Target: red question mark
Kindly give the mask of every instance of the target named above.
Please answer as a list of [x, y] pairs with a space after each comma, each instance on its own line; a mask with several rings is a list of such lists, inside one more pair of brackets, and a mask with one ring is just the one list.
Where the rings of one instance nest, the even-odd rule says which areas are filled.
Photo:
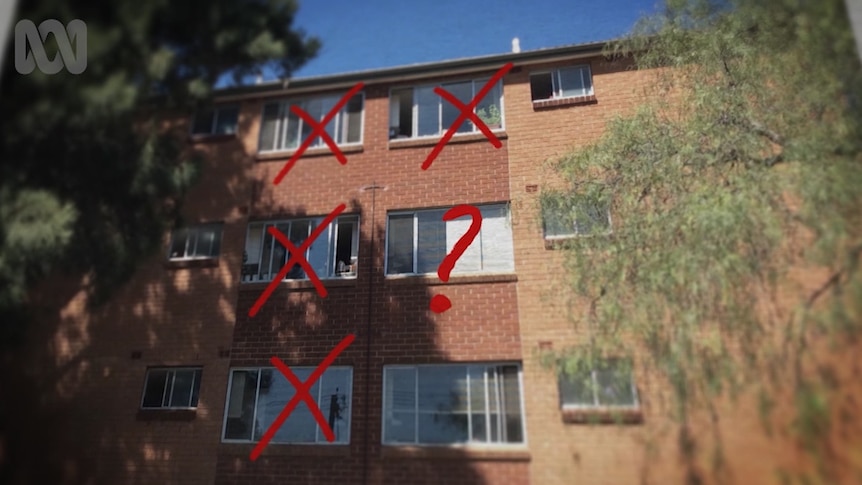
[[[438, 268], [438, 277], [444, 282], [448, 282], [450, 273], [458, 259], [460, 258], [478, 234], [481, 227], [482, 217], [478, 208], [474, 206], [462, 204], [449, 209], [443, 216], [443, 221], [449, 221], [465, 215], [470, 215], [472, 219], [471, 226], [467, 231], [457, 242], [450, 253], [443, 259]], [[451, 308], [452, 304], [448, 297], [439, 293], [431, 299], [430, 308], [434, 313], [441, 313]]]

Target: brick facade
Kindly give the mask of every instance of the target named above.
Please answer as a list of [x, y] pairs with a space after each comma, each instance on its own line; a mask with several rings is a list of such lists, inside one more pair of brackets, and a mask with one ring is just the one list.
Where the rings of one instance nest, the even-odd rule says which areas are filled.
[[[9, 436], [27, 436], [12, 443], [0, 442], [0, 464], [14, 460], [21, 464], [10, 483], [176, 484], [361, 483], [386, 484], [635, 484], [647, 478], [663, 483], [679, 483], [682, 473], [672, 458], [661, 468], [651, 467], [642, 442], [647, 426], [577, 426], [562, 422], [555, 376], [539, 364], [539, 347], [559, 348], [578, 341], [561, 294], [561, 253], [545, 246], [536, 203], [541, 188], [556, 185], [542, 163], [596, 139], [612, 116], [629, 112], [640, 100], [650, 74], [633, 70], [626, 61], [610, 62], [599, 55], [600, 44], [536, 54], [500, 56], [472, 63], [455, 62], [378, 72], [365, 81], [362, 146], [344, 150], [349, 163], [341, 166], [327, 148], [310, 149], [277, 187], [271, 182], [291, 154], [258, 154], [258, 140], [264, 101], [303, 92], [343, 94], [354, 80], [336, 76], [300, 88], [262, 87], [222, 96], [240, 105], [238, 135], [191, 140], [189, 148], [205, 155], [204, 178], [190, 193], [182, 209], [188, 223], [223, 222], [221, 253], [216, 261], [189, 267], [167, 264], [163, 253], [143, 262], [135, 277], [103, 308], [87, 310], [81, 281], [53, 281], [35, 295], [41, 323], [31, 331], [28, 347], [6, 358], [6, 383], [22, 389], [22, 400], [4, 403], [6, 413], [37, 418], [12, 424]], [[382, 446], [383, 366], [396, 364], [479, 363], [510, 362], [522, 364], [526, 444], [506, 447]], [[248, 459], [253, 444], [222, 443], [229, 373], [232, 367], [269, 366], [274, 355], [290, 366], [317, 366], [338, 342], [351, 333], [357, 338], [333, 364], [353, 367], [350, 443], [346, 445], [269, 445], [255, 463]], [[384, 273], [387, 215], [391, 211], [487, 203], [510, 203], [515, 272], [453, 276], [446, 284], [435, 276], [387, 277]], [[247, 315], [267, 283], [240, 283], [246, 232], [250, 221], [327, 215], [341, 202], [359, 219], [358, 271], [356, 279], [324, 280], [329, 295], [322, 299], [309, 281], [282, 282], [254, 318]], [[480, 134], [455, 136], [426, 172], [419, 167], [438, 140], [388, 140], [390, 88], [455, 79], [486, 78], [511, 59], [516, 67], [503, 78], [505, 129], [497, 150]], [[203, 366], [198, 408], [192, 412], [139, 411], [146, 368], [167, 365]], [[592, 69], [594, 94], [566, 101], [531, 102], [529, 73], [586, 62]], [[446, 313], [434, 314], [427, 308], [431, 297], [444, 292], [454, 305]], [[753, 454], [769, 448], [742, 435]], [[663, 424], [663, 418], [645, 409], [647, 422]], [[766, 477], [766, 465], [741, 468]], [[650, 388], [643, 375], [638, 389]]]

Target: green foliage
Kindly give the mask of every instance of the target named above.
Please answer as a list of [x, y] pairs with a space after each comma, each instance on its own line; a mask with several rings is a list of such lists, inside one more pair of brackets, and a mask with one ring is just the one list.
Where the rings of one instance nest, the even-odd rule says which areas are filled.
[[[63, 268], [91, 275], [93, 302], [97, 302], [132, 274], [137, 262], [159, 248], [165, 229], [175, 222], [183, 195], [197, 177], [197, 163], [193, 156], [183, 155], [175, 137], [163, 132], [159, 112], [188, 116], [195, 105], [206, 101], [216, 81], [225, 74], [233, 74], [236, 80], [270, 66], [277, 75], [288, 76], [316, 53], [320, 41], [290, 27], [297, 8], [295, 0], [129, 1], [66, 2], [47, 0], [39, 2], [20, 2], [17, 17], [39, 22], [50, 17], [65, 23], [76, 17], [86, 22], [88, 62], [84, 73], [45, 75], [37, 70], [25, 76], [14, 71], [13, 41], [8, 44], [0, 89], [0, 108], [4, 122], [0, 147], [0, 329], [13, 325], [24, 316], [28, 288], [51, 272]], [[53, 58], [57, 47], [48, 45], [48, 58]]]
[[501, 113], [499, 109], [494, 103], [484, 108], [477, 110], [477, 115], [486, 125], [490, 126], [499, 125], [501, 122]]
[[[594, 304], [589, 317], [576, 320], [588, 329], [590, 354], [637, 354], [645, 368], [666, 378], [673, 392], [676, 415], [684, 423], [693, 410], [711, 409], [713, 397], [753, 385], [768, 393], [779, 374], [801, 383], [800, 370], [806, 360], [814, 323], [821, 333], [834, 334], [858, 331], [858, 309], [839, 297], [842, 291], [860, 291], [859, 255], [862, 250], [862, 169], [862, 115], [858, 95], [862, 90], [862, 73], [842, 0], [810, 2], [794, 0], [720, 2], [672, 0], [663, 15], [643, 21], [633, 36], [608, 49], [607, 56], [632, 55], [639, 69], [649, 69], [654, 78], [644, 104], [634, 114], [612, 120], [600, 142], [559, 159], [553, 167], [570, 182], [567, 190], [543, 192], [543, 205], [569, 206], [576, 197], [611, 201], [613, 232], [599, 237], [570, 239], [567, 248], [572, 287]], [[799, 302], [803, 311], [790, 320], [762, 311], [789, 263], [799, 263], [796, 253], [802, 228], [811, 229], [816, 241], [805, 248], [809, 260], [830, 268], [835, 276], [806, 301]], [[814, 313], [811, 308], [833, 295], [828, 312]], [[770, 399], [760, 398], [764, 414], [773, 407]]]

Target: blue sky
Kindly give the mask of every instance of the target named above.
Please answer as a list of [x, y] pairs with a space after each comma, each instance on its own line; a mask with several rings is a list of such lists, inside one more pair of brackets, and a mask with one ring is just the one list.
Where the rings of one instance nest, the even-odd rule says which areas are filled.
[[519, 37], [522, 51], [615, 38], [627, 33], [639, 17], [657, 11], [660, 0], [368, 0], [300, 0], [300, 9], [293, 25], [321, 38], [323, 46], [317, 57], [295, 73], [293, 77], [306, 77], [510, 52], [512, 37]]

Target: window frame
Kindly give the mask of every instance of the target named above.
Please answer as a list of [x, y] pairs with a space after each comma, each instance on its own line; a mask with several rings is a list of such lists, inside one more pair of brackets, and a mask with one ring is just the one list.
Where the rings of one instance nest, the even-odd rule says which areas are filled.
[[[327, 264], [330, 270], [326, 275], [316, 274], [320, 280], [339, 280], [356, 279], [359, 272], [359, 245], [361, 237], [360, 223], [360, 214], [343, 214], [336, 217], [329, 225], [333, 229], [329, 232], [330, 238], [327, 242]], [[260, 255], [257, 263], [243, 260], [242, 266], [257, 264], [258, 268], [255, 279], [246, 280], [246, 274], [242, 271], [240, 283], [250, 283], [271, 282], [277, 274], [281, 266], [274, 272], [266, 273], [272, 276], [267, 279], [259, 278], [262, 274], [261, 269], [263, 254], [263, 246], [268, 233], [266, 229], [268, 225], [276, 226], [280, 224], [289, 224], [306, 221], [322, 221], [326, 216], [314, 216], [283, 219], [273, 219], [248, 221], [246, 228], [246, 236], [243, 246], [244, 260], [247, 254], [252, 225], [261, 224]], [[354, 224], [353, 233], [354, 237], [351, 247], [351, 259], [356, 257], [355, 267], [352, 272], [346, 272], [338, 275], [337, 247], [341, 221], [349, 222]], [[309, 281], [309, 277], [301, 278], [289, 278], [289, 273], [281, 282]], [[326, 234], [320, 234], [312, 245], [321, 243], [321, 239]], [[272, 268], [274, 251], [271, 251], [269, 265], [270, 271]], [[306, 250], [305, 254], [307, 261], [311, 248], [311, 244]], [[280, 244], [273, 237], [273, 245]], [[314, 228], [309, 227], [309, 237]], [[295, 269], [300, 265], [294, 265]]]
[[[392, 142], [415, 140], [428, 140], [443, 137], [448, 130], [450, 126], [443, 126], [443, 109], [444, 103], [454, 107], [440, 95], [434, 93], [437, 100], [437, 113], [438, 133], [431, 135], [418, 135], [419, 129], [419, 104], [417, 100], [417, 90], [431, 88], [433, 92], [433, 88], [440, 87], [451, 92], [446, 86], [468, 82], [471, 82], [472, 94], [471, 99], [475, 97], [485, 84], [489, 81], [491, 77], [485, 77], [450, 80], [443, 82], [409, 85], [390, 87], [388, 95], [389, 104], [388, 129], [392, 130], [393, 126], [391, 125], [392, 93], [396, 91], [408, 89], [412, 90], [411, 125], [411, 137], [393, 137], [390, 132], [388, 140]], [[499, 128], [488, 127], [493, 132], [505, 132], [505, 110], [503, 82], [501, 77], [495, 84], [499, 87], [500, 96], [498, 100], [500, 116]], [[482, 132], [473, 124], [470, 132], [455, 132], [453, 136], [475, 135]], [[479, 103], [473, 109], [473, 113], [477, 114]], [[489, 91], [482, 101], [488, 100]], [[468, 118], [463, 123], [471, 123]]]
[[[272, 370], [274, 375], [282, 376], [278, 368], [271, 366], [239, 366], [228, 368], [228, 378], [220, 439], [220, 443], [233, 444], [245, 444], [256, 443], [260, 441], [254, 439], [254, 428], [251, 432], [251, 439], [226, 438], [227, 424], [234, 375], [234, 371], [257, 371], [258, 375], [255, 391], [254, 408], [251, 423], [256, 423], [260, 394], [261, 372], [265, 370]], [[346, 442], [339, 442], [335, 440], [331, 442], [327, 441], [319, 424], [312, 416], [315, 428], [315, 442], [287, 442], [275, 441], [275, 437], [270, 441], [269, 445], [303, 445], [316, 446], [320, 445], [333, 446], [351, 446], [351, 430], [353, 421], [354, 369], [352, 365], [333, 365], [326, 368], [315, 383], [320, 383], [327, 371], [337, 369], [348, 369], [350, 374], [349, 381], [350, 386], [348, 403], [349, 409], [348, 415], [349, 419], [346, 425]], [[316, 368], [312, 366], [291, 366], [292, 371], [309, 369], [312, 373]], [[299, 405], [307, 405], [302, 399]], [[320, 394], [317, 403], [320, 408]], [[296, 387], [292, 387], [295, 396]], [[322, 391], [322, 385], [318, 388]]]
[[[388, 212], [386, 216], [386, 225], [384, 241], [384, 278], [397, 278], [436, 275], [438, 270], [422, 273], [417, 272], [418, 266], [418, 257], [419, 253], [418, 242], [419, 222], [418, 213], [423, 212], [441, 211], [445, 212], [455, 206], [447, 206], [443, 207], [434, 207], [417, 209], [393, 210]], [[392, 216], [400, 216], [413, 214], [413, 257], [412, 266], [415, 271], [406, 273], [389, 273], [389, 258], [390, 224]], [[498, 274], [511, 274], [515, 272], [514, 261], [514, 233], [510, 232], [513, 250], [512, 269], [504, 271], [480, 271], [452, 273], [452, 275], [468, 276]], [[509, 201], [501, 203], [491, 203], [474, 205], [481, 211], [483, 207], [492, 207], [496, 206], [505, 207], [507, 216], [507, 221], [511, 224], [512, 213], [511, 212], [511, 205]], [[477, 241], [480, 238], [482, 228], [476, 237]]]
[[[531, 89], [531, 101], [535, 103], [552, 100], [569, 99], [591, 96], [595, 95], [591, 65], [590, 63], [586, 63], [545, 70], [534, 71], [529, 74]], [[564, 89], [561, 75], [561, 71], [570, 70], [578, 69], [581, 74], [581, 79], [582, 87], [585, 83], [584, 70], [589, 74], [590, 88], [588, 91], [581, 94], [571, 95], [563, 95]], [[532, 99], [532, 78], [535, 76], [546, 75], [551, 74], [552, 90], [552, 94], [550, 98]]]
[[[182, 410], [196, 410], [198, 406], [200, 397], [200, 383], [202, 379], [203, 366], [153, 366], [146, 369], [144, 384], [139, 409], [143, 411], [159, 411]], [[143, 406], [147, 396], [147, 388], [152, 371], [167, 371], [170, 382], [170, 387], [166, 381], [161, 400], [163, 404], [169, 387], [170, 389], [169, 401], [172, 404], [176, 381], [176, 372], [181, 371], [192, 371], [192, 381], [189, 396], [189, 406], [175, 406], [171, 405], [167, 406]], [[197, 385], [197, 390], [198, 400], [191, 406]]]
[[[381, 428], [380, 443], [384, 446], [472, 448], [499, 449], [523, 448], [528, 446], [527, 425], [524, 393], [523, 372], [523, 366], [521, 362], [496, 362], [456, 362], [421, 364], [398, 364], [384, 365], [382, 375], [383, 380], [381, 402]], [[429, 411], [419, 411], [419, 385], [418, 370], [424, 367], [464, 367], [467, 380], [468, 397], [466, 397], [468, 422], [468, 441], [461, 443], [424, 443], [419, 441], [419, 415]], [[522, 441], [510, 442], [472, 441], [472, 400], [469, 396], [470, 384], [470, 367], [483, 368], [513, 366], [518, 368], [518, 393]], [[386, 405], [387, 385], [387, 370], [402, 370], [407, 369], [415, 371], [414, 395], [414, 430], [415, 438], [413, 442], [391, 441], [386, 441], [387, 411]], [[486, 376], [484, 389], [485, 397], [485, 410], [484, 414], [489, 423], [490, 407], [487, 401], [491, 391]], [[499, 394], [499, 384], [494, 383], [497, 388], [493, 391]], [[498, 410], [498, 414], [502, 417], [503, 413]]]
[[[294, 105], [299, 105], [303, 103], [318, 100], [335, 99], [335, 105], [348, 92], [339, 92], [339, 93], [275, 99], [264, 101], [261, 105], [259, 130], [257, 144], [257, 153], [265, 155], [270, 154], [295, 152], [306, 141], [302, 137], [305, 121], [297, 116], [299, 123], [297, 130], [299, 139], [295, 147], [278, 147], [278, 140], [286, 137], [284, 122], [291, 112], [290, 107]], [[364, 139], [366, 103], [365, 91], [359, 91], [350, 98], [333, 118], [324, 126], [324, 130], [330, 126], [337, 128], [340, 119], [352, 99], [359, 96], [361, 101], [359, 138], [358, 142], [350, 142], [340, 143], [337, 136], [331, 136], [337, 147], [362, 147]], [[275, 132], [273, 142], [274, 147], [269, 149], [262, 149], [262, 139], [264, 134], [263, 123], [267, 106], [278, 103], [278, 112], [276, 119]], [[307, 149], [330, 149], [320, 136], [316, 136]], [[316, 119], [319, 124], [327, 113], [321, 113], [321, 117]]]
[[[205, 223], [179, 227], [172, 229], [168, 246], [167, 255], [168, 262], [176, 262], [206, 260], [214, 260], [220, 258], [223, 233], [223, 223], [218, 222], [214, 223]], [[214, 228], [216, 232], [216, 236], [211, 247], [208, 255], [204, 256], [189, 256], [189, 246], [193, 234], [195, 248], [194, 253], [196, 253], [201, 231], [208, 228]], [[184, 247], [183, 256], [177, 257], [172, 257], [172, 252], [178, 232], [186, 232], [186, 242]], [[213, 246], [218, 246], [217, 254], [213, 254]]]
[[[199, 108], [192, 114], [189, 130], [191, 137], [231, 136], [235, 136], [238, 132], [239, 124], [240, 105], [236, 104], [213, 105], [203, 109]], [[225, 133], [217, 133], [216, 130], [220, 113], [226, 110], [236, 110], [236, 120], [233, 126], [233, 130]], [[209, 110], [212, 110], [212, 119], [210, 129], [205, 132], [195, 132], [195, 129], [198, 115]]]
[[[640, 410], [641, 405], [634, 374], [631, 368], [627, 374], [628, 382], [631, 389], [633, 404], [601, 404], [599, 401], [599, 387], [597, 374], [599, 369], [595, 367], [590, 367], [590, 385], [593, 396], [593, 404], [575, 403], [567, 403], [563, 392], [562, 381], [565, 377], [565, 374], [559, 374], [557, 385], [561, 410], [566, 411], [633, 411]], [[612, 361], [609, 365], [613, 365]]]

